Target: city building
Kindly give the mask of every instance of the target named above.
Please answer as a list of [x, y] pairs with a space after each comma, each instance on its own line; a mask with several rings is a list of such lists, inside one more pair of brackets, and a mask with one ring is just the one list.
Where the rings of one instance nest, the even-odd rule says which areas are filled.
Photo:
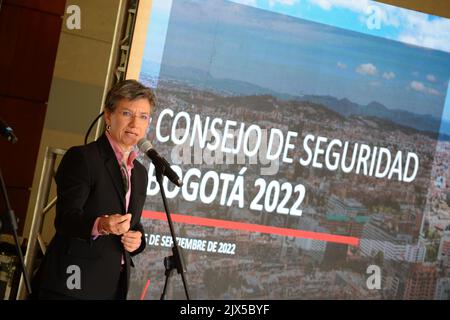
[[436, 287], [438, 276], [436, 265], [432, 264], [428, 264], [416, 263], [411, 266], [406, 283], [404, 295], [404, 299], [417, 300], [419, 299], [428, 300], [434, 299], [436, 292]]

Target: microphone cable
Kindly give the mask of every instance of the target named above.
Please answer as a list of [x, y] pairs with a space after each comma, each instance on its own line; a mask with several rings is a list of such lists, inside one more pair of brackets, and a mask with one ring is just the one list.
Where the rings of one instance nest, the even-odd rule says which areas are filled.
[[84, 139], [84, 143], [86, 146], [88, 138], [88, 137], [92, 129], [95, 124], [100, 118], [101, 117], [103, 116], [104, 112], [103, 110], [93, 121], [88, 129]]

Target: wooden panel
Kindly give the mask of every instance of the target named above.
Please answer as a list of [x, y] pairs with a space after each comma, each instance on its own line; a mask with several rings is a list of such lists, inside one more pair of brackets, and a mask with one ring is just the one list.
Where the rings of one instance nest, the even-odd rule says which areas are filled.
[[[71, 30], [63, 26], [63, 32], [77, 36], [93, 39], [109, 43], [111, 43], [114, 35], [115, 25], [119, 7], [122, 0], [70, 0], [67, 5], [75, 5], [79, 6], [81, 15], [81, 29], [75, 29]], [[66, 20], [69, 14], [66, 14]]]
[[38, 10], [44, 12], [61, 16], [64, 14], [65, 8], [65, 0], [3, 0], [3, 5], [11, 5]]
[[58, 50], [58, 54], [56, 59], [54, 77], [62, 78], [85, 84], [89, 84], [102, 87], [103, 89], [108, 68], [109, 57], [111, 49], [111, 43], [100, 41], [93, 39], [77, 36], [63, 32], [60, 37], [60, 41]]
[[79, 134], [84, 137], [90, 124], [99, 115], [103, 91], [103, 86], [99, 85], [95, 86], [88, 83], [66, 80], [55, 77], [53, 79], [45, 123], [45, 129], [57, 130], [62, 132]]
[[45, 116], [46, 107], [45, 103], [39, 103], [23, 100], [4, 97], [0, 97], [0, 116], [13, 129], [15, 134], [18, 138], [18, 142], [14, 144], [9, 143], [6, 139], [0, 137], [0, 164], [5, 180], [6, 185], [10, 187], [18, 187], [31, 188], [35, 167]]
[[62, 20], [59, 16], [46, 14], [41, 12], [7, 4], [3, 4], [0, 13], [0, 43], [2, 43], [2, 49], [0, 53], [0, 95], [18, 97], [38, 101], [47, 101], [52, 77]]

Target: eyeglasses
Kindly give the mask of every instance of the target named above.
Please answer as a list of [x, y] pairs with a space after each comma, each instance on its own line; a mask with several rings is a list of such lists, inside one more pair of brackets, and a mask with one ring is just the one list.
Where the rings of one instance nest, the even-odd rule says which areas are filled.
[[135, 117], [139, 120], [143, 121], [147, 121], [151, 118], [150, 117], [148, 114], [144, 113], [138, 114], [140, 115], [135, 114], [128, 110], [122, 110], [117, 112], [123, 117], [129, 119], [131, 119]]
[[126, 164], [122, 161], [120, 167], [121, 172], [122, 176], [123, 183], [124, 189], [125, 194], [127, 194], [129, 189], [129, 176]]

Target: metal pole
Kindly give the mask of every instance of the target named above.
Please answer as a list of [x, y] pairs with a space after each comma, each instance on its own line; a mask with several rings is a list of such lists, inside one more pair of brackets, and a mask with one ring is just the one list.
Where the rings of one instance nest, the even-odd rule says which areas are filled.
[[[121, 29], [123, 26], [123, 22], [128, 0], [119, 0], [116, 16], [114, 30], [114, 34], [109, 57], [107, 73], [105, 79], [102, 97], [102, 102], [100, 108], [100, 114], [103, 110], [104, 103], [108, 90], [112, 87], [110, 86], [118, 82], [113, 78], [115, 70], [117, 67], [117, 58], [119, 54], [120, 46]], [[104, 129], [104, 122], [102, 117], [98, 122], [96, 129], [95, 134], [94, 140], [97, 140], [102, 133]]]

